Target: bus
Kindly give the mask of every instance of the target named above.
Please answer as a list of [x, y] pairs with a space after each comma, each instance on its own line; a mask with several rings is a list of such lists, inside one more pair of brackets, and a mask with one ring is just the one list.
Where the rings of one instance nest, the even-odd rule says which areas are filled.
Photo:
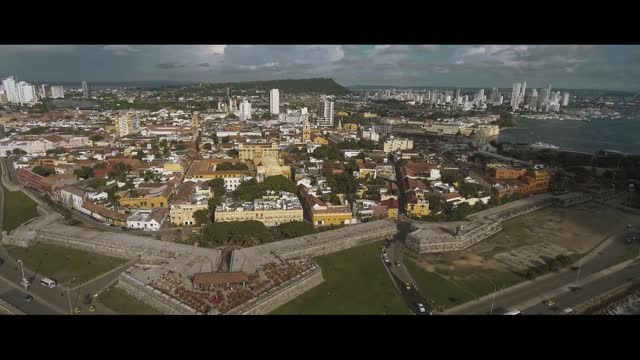
[[58, 283], [54, 280], [49, 278], [42, 278], [40, 282], [40, 284], [49, 288], [55, 288], [57, 284]]

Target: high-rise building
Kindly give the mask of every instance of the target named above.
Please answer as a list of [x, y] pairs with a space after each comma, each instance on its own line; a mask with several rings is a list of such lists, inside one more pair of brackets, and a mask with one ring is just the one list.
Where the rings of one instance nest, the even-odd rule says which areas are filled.
[[550, 83], [548, 87], [546, 90], [544, 99], [545, 101], [549, 101], [551, 94], [552, 85]]
[[37, 101], [37, 97], [35, 87], [23, 81], [21, 81], [15, 85], [18, 93], [18, 103], [29, 103]]
[[89, 97], [89, 89], [86, 81], [83, 80], [81, 84], [82, 84], [82, 89], [84, 98], [85, 97]]
[[126, 136], [135, 133], [139, 128], [139, 120], [137, 117], [133, 118], [132, 117], [131, 113], [127, 113], [127, 115], [123, 117], [120, 114], [116, 115], [115, 124], [116, 134], [120, 137]]
[[19, 103], [20, 101], [15, 81], [13, 76], [9, 76], [8, 78], [4, 79], [2, 83], [7, 100], [10, 103]]
[[279, 114], [279, 90], [277, 89], [271, 89], [270, 92], [270, 113], [275, 114]]
[[52, 96], [51, 87], [49, 84], [42, 84], [41, 87], [41, 93], [43, 98], [49, 98]]
[[521, 83], [514, 83], [512, 89], [511, 101], [510, 103], [511, 107], [515, 110], [518, 106], [521, 87]]
[[251, 104], [248, 99], [244, 99], [242, 103], [240, 105], [240, 114], [239, 116], [241, 120], [247, 120], [251, 119], [251, 113], [252, 109], [251, 108]]
[[521, 102], [524, 101], [526, 93], [526, 81], [524, 81], [522, 86], [520, 94], [520, 100]]
[[568, 106], [569, 102], [569, 94], [568, 92], [564, 92], [563, 96], [562, 105], [563, 106]]
[[231, 97], [229, 97], [228, 100], [228, 112], [234, 112], [236, 109], [237, 111], [237, 100]]
[[533, 111], [537, 111], [536, 110], [538, 103], [538, 94], [536, 89], [533, 89], [532, 94], [530, 98], [528, 103], [529, 107], [529, 110]]
[[64, 98], [64, 90], [63, 86], [51, 86], [51, 98]]
[[323, 99], [320, 106], [320, 110], [319, 117], [327, 119], [326, 121], [331, 125], [328, 126], [333, 126], [334, 114], [334, 103], [331, 98], [328, 97]]

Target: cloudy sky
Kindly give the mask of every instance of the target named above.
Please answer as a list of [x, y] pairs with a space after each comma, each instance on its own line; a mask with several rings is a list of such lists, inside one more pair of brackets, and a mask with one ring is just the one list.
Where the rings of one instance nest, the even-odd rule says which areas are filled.
[[46, 82], [87, 81], [125, 81], [170, 80], [194, 82], [221, 82], [296, 78], [329, 77], [344, 85], [452, 86], [465, 87], [510, 87], [513, 82], [527, 81], [528, 87], [542, 87], [549, 83], [558, 88], [593, 88], [640, 91], [640, 46], [624, 45], [535, 45], [296, 45], [35, 45], [0, 45], [0, 77], [15, 75], [21, 79]]

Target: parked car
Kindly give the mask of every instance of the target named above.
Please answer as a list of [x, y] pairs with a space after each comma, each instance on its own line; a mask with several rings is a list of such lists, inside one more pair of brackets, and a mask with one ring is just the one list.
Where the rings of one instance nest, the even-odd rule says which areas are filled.
[[555, 302], [549, 299], [548, 300], [544, 300], [543, 303], [545, 305], [548, 307], [553, 307], [555, 304]]
[[28, 294], [28, 295], [25, 296], [25, 300], [27, 303], [31, 303], [33, 301], [33, 297], [32, 296]]
[[426, 313], [426, 309], [422, 303], [416, 303], [417, 308], [420, 313]]
[[564, 315], [573, 315], [575, 314], [575, 310], [571, 308], [567, 308], [562, 311], [563, 316]]
[[407, 290], [411, 290], [411, 286], [410, 283], [406, 282], [404, 285]]

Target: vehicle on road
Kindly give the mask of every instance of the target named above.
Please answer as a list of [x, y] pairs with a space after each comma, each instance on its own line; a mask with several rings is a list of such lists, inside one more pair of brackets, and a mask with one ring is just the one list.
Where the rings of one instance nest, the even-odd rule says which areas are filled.
[[523, 315], [525, 314], [521, 311], [516, 309], [513, 309], [503, 315]]
[[386, 264], [390, 265], [391, 263], [389, 259], [385, 258], [384, 260]]
[[76, 314], [80, 313], [81, 310], [79, 306], [78, 308], [77, 306], [73, 308], [73, 313]]
[[410, 283], [406, 282], [405, 284], [404, 282], [404, 285], [407, 290], [411, 290], [411, 286]]
[[422, 313], [426, 313], [426, 309], [422, 303], [416, 303], [416, 307], [417, 307], [419, 312]]
[[567, 308], [562, 311], [563, 316], [564, 315], [574, 315], [576, 313], [574, 309], [570, 308]]
[[55, 280], [48, 278], [42, 278], [40, 281], [41, 285], [42, 285], [49, 288], [54, 288], [57, 286], [57, 282]]
[[545, 305], [548, 307], [553, 307], [555, 304], [555, 302], [549, 299], [548, 300], [544, 300], [543, 303]]
[[95, 306], [92, 305], [88, 307], [88, 311], [91, 312], [95, 312], [96, 309]]
[[33, 297], [32, 296], [28, 294], [29, 295], [24, 296], [26, 297], [24, 298], [27, 303], [31, 303], [33, 301]]
[[399, 261], [395, 261], [395, 265], [398, 267], [402, 266], [401, 265]]

